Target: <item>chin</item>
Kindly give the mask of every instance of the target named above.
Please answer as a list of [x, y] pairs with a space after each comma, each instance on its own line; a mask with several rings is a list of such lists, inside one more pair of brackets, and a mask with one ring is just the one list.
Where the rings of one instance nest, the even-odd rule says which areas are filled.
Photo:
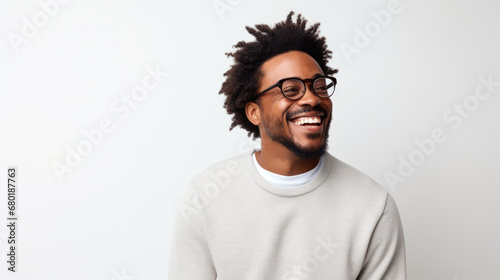
[[324, 141], [322, 145], [310, 147], [305, 147], [298, 144], [292, 142], [284, 143], [283, 143], [287, 149], [294, 153], [297, 157], [304, 159], [314, 159], [320, 157], [326, 152], [328, 147], [327, 142], [328, 141]]

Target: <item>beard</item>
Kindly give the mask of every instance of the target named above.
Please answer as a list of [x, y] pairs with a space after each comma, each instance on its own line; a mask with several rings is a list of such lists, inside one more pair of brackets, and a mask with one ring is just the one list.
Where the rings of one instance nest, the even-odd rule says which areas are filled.
[[[329, 128], [331, 121], [331, 116], [326, 124], [324, 137], [323, 142], [320, 146], [316, 147], [305, 147], [295, 142], [290, 130], [289, 132], [292, 136], [288, 136], [284, 133], [285, 131], [285, 126], [281, 120], [276, 119], [268, 124], [265, 120], [265, 118], [262, 120], [264, 128], [267, 134], [272, 140], [281, 144], [298, 157], [304, 159], [312, 159], [317, 158], [323, 155], [326, 151], [328, 147]], [[319, 137], [322, 137], [321, 134], [311, 134], [306, 136], [311, 139], [315, 139]], [[326, 113], [325, 109], [314, 108], [315, 111], [322, 111]], [[287, 116], [287, 120], [289, 119]]]

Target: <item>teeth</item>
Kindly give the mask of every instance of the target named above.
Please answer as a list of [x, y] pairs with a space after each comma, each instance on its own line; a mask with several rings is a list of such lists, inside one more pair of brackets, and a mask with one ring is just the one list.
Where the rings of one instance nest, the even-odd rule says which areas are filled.
[[294, 123], [298, 125], [309, 124], [317, 124], [321, 123], [321, 118], [319, 117], [314, 117], [310, 118], [300, 118], [294, 121]]

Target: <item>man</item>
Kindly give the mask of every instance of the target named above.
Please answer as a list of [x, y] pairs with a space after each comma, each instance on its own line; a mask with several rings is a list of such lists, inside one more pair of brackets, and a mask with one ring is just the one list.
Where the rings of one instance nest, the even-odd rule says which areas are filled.
[[246, 28], [257, 39], [253, 42], [238, 42], [236, 51], [227, 55], [235, 58], [235, 64], [224, 74], [227, 78], [220, 92], [226, 95], [225, 107], [233, 121], [230, 129], [239, 126], [248, 131], [250, 136], [261, 138], [261, 150], [247, 153], [214, 165], [191, 181], [181, 202], [172, 243], [169, 268], [169, 280], [208, 280], [315, 279], [385, 279], [406, 280], [404, 237], [396, 204], [386, 191], [372, 180], [355, 169], [326, 153], [328, 133], [332, 112], [331, 96], [335, 90], [336, 80], [332, 75], [338, 71], [326, 66], [332, 52], [327, 49], [324, 37], [318, 37], [318, 23], [306, 29], [306, 20], [298, 15], [296, 22], [292, 21], [293, 11], [285, 21], [277, 24], [272, 28], [266, 25], [256, 25], [256, 29]]

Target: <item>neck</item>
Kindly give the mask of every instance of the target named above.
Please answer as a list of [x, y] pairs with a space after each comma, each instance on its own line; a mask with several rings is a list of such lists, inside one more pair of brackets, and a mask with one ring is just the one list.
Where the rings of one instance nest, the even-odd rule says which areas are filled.
[[271, 172], [281, 175], [287, 176], [291, 176], [301, 174], [311, 170], [318, 164], [320, 157], [315, 158], [311, 159], [304, 159], [296, 156], [293, 152], [289, 151], [286, 147], [282, 146], [274, 147], [276, 146], [270, 147], [263, 144], [261, 150], [256, 152], [256, 157], [257, 161], [261, 167]]

